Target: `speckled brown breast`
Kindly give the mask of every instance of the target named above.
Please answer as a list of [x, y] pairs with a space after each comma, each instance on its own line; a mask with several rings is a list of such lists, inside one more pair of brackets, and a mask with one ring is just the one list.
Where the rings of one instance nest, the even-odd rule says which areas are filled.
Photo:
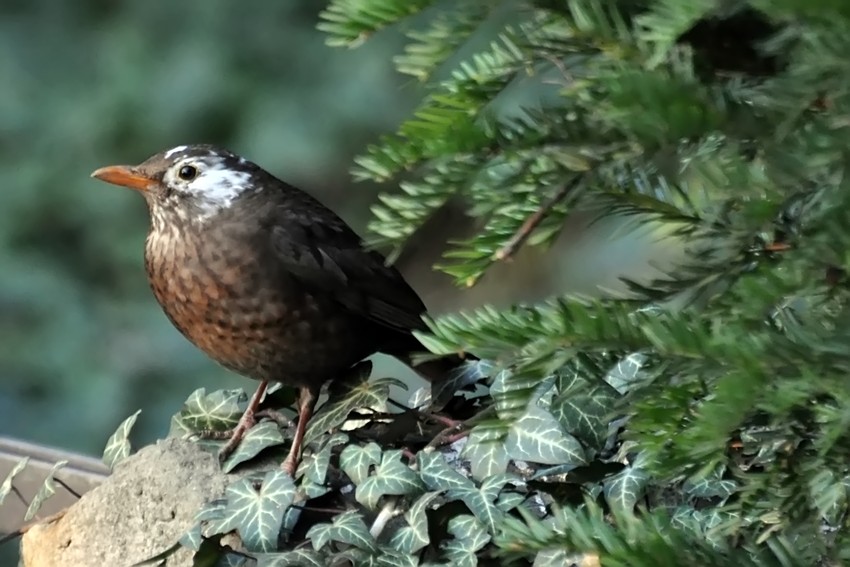
[[331, 379], [375, 350], [376, 337], [370, 337], [370, 326], [336, 306], [332, 298], [305, 289], [286, 274], [276, 271], [274, 262], [263, 261], [263, 248], [251, 244], [252, 235], [244, 226], [220, 223], [208, 232], [199, 233], [179, 228], [179, 223], [169, 222], [149, 233], [145, 251], [146, 268], [154, 294], [169, 319], [190, 341], [221, 365], [238, 373], [258, 380], [274, 380], [297, 386]]

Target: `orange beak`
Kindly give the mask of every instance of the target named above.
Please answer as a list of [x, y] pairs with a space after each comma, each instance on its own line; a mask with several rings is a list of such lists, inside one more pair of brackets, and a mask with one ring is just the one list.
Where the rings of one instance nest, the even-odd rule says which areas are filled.
[[133, 166], [107, 166], [94, 171], [90, 176], [112, 184], [125, 187], [143, 192], [149, 191], [157, 182], [144, 175], [140, 174]]

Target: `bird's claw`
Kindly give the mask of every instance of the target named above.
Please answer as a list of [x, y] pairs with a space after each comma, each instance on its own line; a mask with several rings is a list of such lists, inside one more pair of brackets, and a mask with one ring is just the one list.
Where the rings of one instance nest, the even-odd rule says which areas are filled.
[[253, 412], [246, 412], [240, 419], [236, 426], [231, 432], [229, 440], [220, 450], [218, 454], [219, 461], [223, 463], [236, 449], [246, 434], [257, 422], [256, 418]]

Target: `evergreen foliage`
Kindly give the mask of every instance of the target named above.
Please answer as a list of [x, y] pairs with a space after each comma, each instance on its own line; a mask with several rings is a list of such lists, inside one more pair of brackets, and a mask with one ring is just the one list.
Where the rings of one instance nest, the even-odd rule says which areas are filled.
[[[333, 0], [322, 17], [330, 45], [354, 45], [380, 30], [419, 13], [405, 53], [395, 59], [399, 71], [428, 82], [429, 94], [409, 120], [358, 157], [353, 176], [389, 186], [374, 210], [373, 244], [397, 248], [449, 199], [462, 199], [479, 229], [472, 238], [451, 244], [441, 269], [470, 286], [495, 262], [507, 261], [520, 246], [550, 244], [573, 210], [626, 218], [634, 224], [662, 221], [690, 248], [689, 262], [649, 285], [632, 282], [628, 297], [561, 298], [502, 310], [489, 307], [432, 320], [420, 340], [435, 354], [471, 353], [481, 358], [450, 377], [456, 394], [414, 392], [401, 411], [389, 400], [392, 379], [366, 381], [364, 371], [335, 386], [311, 423], [309, 449], [294, 482], [275, 470], [275, 456], [288, 442], [272, 419], [261, 424], [224, 466], [250, 474], [198, 516], [199, 524], [182, 542], [206, 553], [218, 534], [238, 530], [247, 554], [222, 553], [230, 564], [296, 565], [426, 565], [781, 566], [841, 565], [850, 560], [847, 526], [850, 483], [850, 316], [848, 286], [850, 195], [845, 177], [850, 106], [850, 14], [844, 3], [824, 0], [741, 1], [589, 0], [484, 1]], [[232, 426], [246, 400], [239, 392], [195, 393], [172, 423], [173, 435]], [[441, 65], [475, 36], [494, 13], [508, 11], [510, 23], [486, 47], [445, 72]], [[127, 427], [110, 442], [110, 463], [125, 455]], [[524, 90], [540, 94], [538, 104], [512, 103]], [[279, 408], [292, 401], [279, 389], [266, 405]], [[336, 516], [315, 512], [337, 507]]]

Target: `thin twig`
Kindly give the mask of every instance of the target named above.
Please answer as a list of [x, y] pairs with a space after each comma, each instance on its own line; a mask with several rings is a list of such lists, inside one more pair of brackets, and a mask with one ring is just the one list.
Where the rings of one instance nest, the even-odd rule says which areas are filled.
[[770, 243], [764, 246], [764, 251], [771, 252], [781, 252], [790, 250], [792, 248], [790, 244], [779, 242], [773, 242], [775, 243]]
[[441, 446], [452, 443], [468, 435], [471, 431], [473, 425], [495, 414], [495, 406], [490, 406], [466, 420], [455, 424], [454, 426], [445, 428], [441, 431], [424, 447], [422, 451], [431, 449], [435, 449]]
[[583, 176], [576, 176], [563, 186], [548, 199], [544, 202], [538, 210], [527, 218], [519, 229], [510, 239], [507, 243], [494, 253], [493, 258], [498, 261], [503, 261], [512, 257], [530, 236], [532, 232], [536, 229], [553, 207], [565, 198], [578, 184]]
[[289, 507], [293, 508], [311, 512], [331, 514], [332, 515], [336, 515], [344, 513], [347, 510], [343, 508], [329, 508], [306, 506], [292, 505]]
[[78, 499], [81, 498], [82, 495], [75, 490], [62, 480], [58, 478], [54, 477], [54, 481], [61, 486], [68, 492], [74, 496]]
[[461, 423], [461, 422], [436, 413], [427, 413], [415, 408], [411, 408], [395, 400], [388, 398], [389, 403], [401, 409], [412, 412], [423, 421], [432, 420], [442, 424], [446, 427], [454, 427]]
[[21, 536], [31, 529], [34, 526], [40, 524], [49, 524], [59, 520], [67, 513], [68, 508], [65, 508], [49, 516], [31, 521], [23, 525], [15, 531], [0, 537], [0, 545], [17, 538]]

